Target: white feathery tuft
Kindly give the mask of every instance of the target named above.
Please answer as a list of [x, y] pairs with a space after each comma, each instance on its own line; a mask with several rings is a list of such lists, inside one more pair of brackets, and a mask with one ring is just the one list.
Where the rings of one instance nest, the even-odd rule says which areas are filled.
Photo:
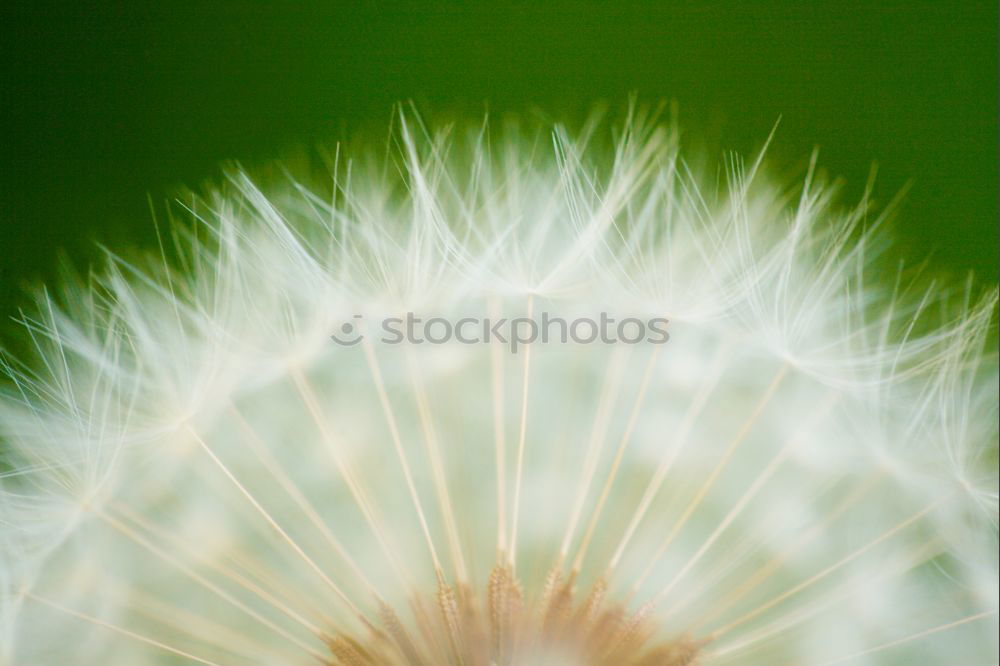
[[[400, 114], [391, 152], [336, 150], [325, 182], [291, 170], [267, 185], [235, 167], [214, 191], [177, 201], [159, 253], [133, 260], [112, 254], [105, 268], [40, 299], [36, 313], [23, 316], [26, 358], [2, 357], [8, 381], [0, 400], [0, 662], [8, 664], [627, 664], [698, 665], [982, 664], [997, 663], [997, 290], [978, 297], [908, 282], [904, 272], [884, 269], [882, 222], [867, 203], [842, 211], [812, 161], [803, 184], [791, 189], [769, 178], [763, 158], [727, 161], [722, 186], [696, 175], [681, 155], [677, 131], [656, 113], [635, 107], [613, 132], [595, 118], [574, 135], [564, 128], [454, 126], [432, 133], [416, 117]], [[411, 312], [427, 318], [624, 317], [669, 319], [667, 343], [584, 343], [387, 344], [376, 338], [379, 322]], [[348, 323], [367, 336], [354, 346], [331, 340]]]

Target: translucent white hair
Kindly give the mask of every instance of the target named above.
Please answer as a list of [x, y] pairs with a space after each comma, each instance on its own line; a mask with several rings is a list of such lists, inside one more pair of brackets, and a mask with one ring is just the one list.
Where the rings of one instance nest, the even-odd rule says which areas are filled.
[[[715, 180], [695, 173], [681, 154], [677, 130], [652, 112], [633, 107], [620, 125], [595, 119], [573, 133], [561, 126], [459, 124], [434, 130], [401, 114], [389, 144], [330, 151], [326, 180], [289, 165], [267, 180], [232, 166], [219, 186], [176, 200], [158, 251], [131, 259], [111, 252], [105, 267], [41, 293], [34, 313], [23, 315], [22, 356], [3, 356], [8, 383], [0, 399], [0, 646], [9, 664], [664, 664], [984, 664], [997, 662], [997, 427], [996, 290], [953, 289], [886, 265], [882, 214], [865, 202], [843, 209], [811, 163], [803, 181], [789, 188], [769, 176], [763, 160], [728, 159]], [[596, 317], [598, 313], [669, 319], [670, 340], [664, 344], [531, 343], [515, 354], [501, 344], [337, 344], [330, 336], [344, 325], [410, 312], [447, 318]]]

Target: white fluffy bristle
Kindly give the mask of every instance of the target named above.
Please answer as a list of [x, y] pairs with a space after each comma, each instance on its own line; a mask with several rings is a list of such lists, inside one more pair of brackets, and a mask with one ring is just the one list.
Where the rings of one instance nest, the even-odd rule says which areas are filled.
[[[760, 161], [727, 163], [722, 186], [710, 187], [680, 157], [677, 134], [651, 114], [635, 109], [606, 142], [603, 121], [577, 132], [481, 126], [430, 133], [410, 117], [399, 118], [391, 152], [332, 153], [328, 184], [293, 175], [267, 186], [236, 169], [208, 195], [178, 201], [160, 253], [136, 262], [118, 258], [24, 317], [27, 359], [4, 358], [9, 382], [0, 397], [1, 658], [12, 664], [521, 664], [662, 665], [988, 664], [997, 662], [997, 363], [987, 346], [995, 333], [996, 291], [976, 300], [908, 286], [900, 274], [879, 269], [880, 218], [865, 205], [839, 212], [811, 166], [802, 186], [789, 190], [768, 179]], [[408, 313], [448, 320], [530, 317], [667, 319], [669, 341], [388, 344], [376, 336], [379, 322]], [[339, 345], [330, 334], [364, 332], [358, 344]]]

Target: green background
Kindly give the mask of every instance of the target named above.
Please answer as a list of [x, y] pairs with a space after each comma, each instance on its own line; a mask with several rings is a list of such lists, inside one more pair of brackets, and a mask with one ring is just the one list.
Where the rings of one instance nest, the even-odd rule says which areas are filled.
[[860, 192], [873, 161], [880, 165], [876, 196], [884, 204], [908, 182], [913, 184], [896, 227], [899, 253], [955, 277], [974, 271], [980, 284], [993, 284], [997, 270], [997, 8], [996, 2], [907, 2], [879, 3], [583, 3], [547, 2], [401, 5], [397, 3], [205, 3], [208, 7], [169, 2], [153, 7], [107, 3], [5, 3], [1, 14], [3, 83], [0, 206], [0, 313], [5, 318], [28, 299], [18, 288], [33, 281], [53, 279], [60, 249], [81, 267], [96, 259], [95, 239], [116, 248], [153, 242], [147, 196], [162, 200], [177, 184], [199, 185], [224, 159], [267, 160], [294, 146], [328, 142], [359, 126], [388, 125], [393, 102], [409, 99], [434, 112], [480, 114], [487, 104], [492, 111], [543, 109], [557, 116], [578, 117], [597, 99], [621, 107], [633, 90], [644, 100], [673, 99], [679, 103], [682, 128], [708, 146], [748, 152], [759, 146], [780, 114], [782, 119], [771, 155], [794, 172], [819, 145], [821, 166], [846, 180], [846, 201]]

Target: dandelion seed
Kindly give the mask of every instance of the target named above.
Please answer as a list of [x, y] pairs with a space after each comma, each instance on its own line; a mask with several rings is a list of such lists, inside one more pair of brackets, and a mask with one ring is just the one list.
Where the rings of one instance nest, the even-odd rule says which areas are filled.
[[[997, 435], [996, 290], [974, 300], [878, 272], [882, 221], [866, 204], [840, 212], [812, 160], [804, 184], [793, 190], [769, 180], [763, 160], [727, 162], [725, 186], [711, 187], [685, 164], [674, 131], [653, 112], [635, 108], [604, 144], [597, 120], [580, 133], [483, 126], [432, 133], [417, 119], [401, 113], [387, 161], [337, 150], [328, 183], [300, 173], [267, 186], [234, 169], [218, 189], [177, 202], [158, 256], [132, 262], [113, 254], [106, 268], [56, 294], [42, 292], [36, 313], [22, 316], [29, 358], [2, 357], [8, 382], [0, 400], [2, 451], [0, 656], [8, 664], [261, 664], [531, 666], [648, 666], [996, 663], [997, 657]], [[390, 320], [423, 326], [421, 342], [381, 340], [379, 324]], [[655, 321], [669, 323], [664, 339], [601, 340]], [[468, 340], [469, 330], [500, 338]]]

